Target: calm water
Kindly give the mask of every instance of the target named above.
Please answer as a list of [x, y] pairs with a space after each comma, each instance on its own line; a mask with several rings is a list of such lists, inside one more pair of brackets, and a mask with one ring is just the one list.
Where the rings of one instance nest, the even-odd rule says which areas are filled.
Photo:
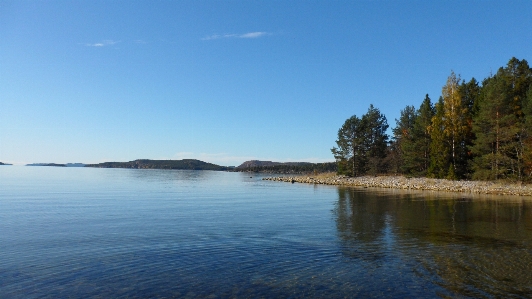
[[355, 189], [261, 181], [261, 175], [204, 171], [176, 171], [2, 166], [0, 170], [0, 298], [136, 298], [141, 297], [178, 298], [248, 298], [359, 297], [408, 298], [421, 297], [532, 298], [532, 200], [515, 197], [476, 196], [422, 192], [411, 193], [376, 189]]

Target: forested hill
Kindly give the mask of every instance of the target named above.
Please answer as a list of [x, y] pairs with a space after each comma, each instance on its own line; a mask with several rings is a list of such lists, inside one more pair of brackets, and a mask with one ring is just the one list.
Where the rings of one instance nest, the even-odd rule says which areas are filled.
[[26, 164], [26, 166], [44, 166], [61, 167], [66, 167], [66, 165], [65, 164], [51, 163], [32, 163], [30, 164]]
[[173, 160], [157, 160], [139, 159], [134, 161], [124, 162], [107, 162], [96, 164], [87, 164], [86, 167], [109, 168], [123, 168], [146, 169], [170, 169], [193, 170], [213, 170], [220, 171], [227, 170], [230, 168], [222, 166], [193, 159]]
[[11, 164], [0, 162], [0, 165], [13, 165]]
[[268, 161], [251, 160], [243, 163], [234, 169], [234, 171], [242, 171], [260, 172], [271, 173], [296, 173], [327, 172], [337, 172], [337, 165], [335, 162], [323, 163], [295, 162], [283, 162], [285, 163]]

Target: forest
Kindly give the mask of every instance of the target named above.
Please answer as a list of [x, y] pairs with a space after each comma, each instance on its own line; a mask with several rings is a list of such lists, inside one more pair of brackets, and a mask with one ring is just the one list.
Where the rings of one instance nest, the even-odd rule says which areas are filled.
[[294, 174], [326, 173], [327, 172], [337, 172], [337, 164], [334, 162], [317, 163], [301, 162], [291, 162], [285, 163], [273, 162], [276, 164], [258, 165], [254, 165], [246, 166], [245, 163], [235, 168], [231, 169], [231, 171], [240, 172], [254, 172], [271, 173]]
[[441, 178], [456, 180], [502, 180], [518, 182], [532, 182], [532, 70], [525, 59], [521, 60], [514, 57], [506, 65], [480, 82], [473, 78], [468, 81], [462, 79], [452, 71], [442, 88], [442, 93], [434, 104], [427, 93], [418, 108], [409, 105], [402, 110], [390, 137], [387, 133], [389, 127], [386, 117], [371, 104], [366, 113], [360, 117], [354, 115], [346, 120], [339, 130], [336, 145], [331, 150], [336, 160], [339, 174], [353, 176], [387, 174], [401, 174], [407, 176]]
[[193, 170], [212, 170], [221, 171], [228, 170], [228, 167], [220, 166], [215, 164], [209, 163], [194, 159], [170, 160], [158, 160], [140, 159], [135, 160], [127, 162], [107, 162], [96, 164], [88, 164], [84, 167], [107, 168], [123, 168], [146, 169], [170, 169]]

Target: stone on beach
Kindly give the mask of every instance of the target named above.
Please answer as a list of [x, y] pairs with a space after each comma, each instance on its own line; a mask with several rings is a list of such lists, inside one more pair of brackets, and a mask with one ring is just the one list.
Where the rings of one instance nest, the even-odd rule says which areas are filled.
[[418, 190], [457, 192], [463, 192], [483, 194], [511, 195], [526, 196], [532, 196], [532, 187], [519, 184], [507, 184], [484, 181], [455, 181], [443, 179], [421, 178], [408, 178], [401, 176], [379, 176], [375, 177], [367, 176], [357, 177], [335, 176], [319, 178], [299, 176], [293, 177], [271, 177], [263, 178], [263, 180], [279, 181], [282, 182], [332, 185], [345, 186], [370, 187]]

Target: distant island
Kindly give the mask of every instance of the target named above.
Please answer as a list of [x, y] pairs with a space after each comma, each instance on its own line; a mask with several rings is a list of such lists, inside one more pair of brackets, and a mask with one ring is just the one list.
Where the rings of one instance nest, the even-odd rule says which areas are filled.
[[[194, 159], [170, 160], [160, 160], [138, 159], [133, 161], [123, 162], [106, 162], [94, 164], [74, 163], [58, 164], [60, 163], [36, 163], [26, 164], [26, 166], [42, 166], [65, 167], [82, 167], [105, 168], [120, 168], [143, 169], [162, 169], [185, 170], [207, 170], [218, 171], [241, 172], [269, 173], [286, 174], [303, 174], [337, 172], [338, 167], [336, 162], [317, 163], [303, 162], [280, 162], [253, 160], [247, 161], [236, 167], [232, 166], [223, 166]], [[0, 165], [10, 165], [6, 164], [0, 162]]]
[[87, 165], [83, 163], [66, 163], [66, 165], [65, 163], [66, 167], [84, 167]]
[[47, 166], [62, 167], [66, 167], [66, 164], [49, 163], [33, 163], [29, 164], [26, 164], [26, 166]]
[[336, 162], [322, 163], [296, 162], [281, 162], [263, 161], [255, 160], [247, 161], [236, 167], [226, 166], [222, 166], [194, 159], [172, 160], [161, 160], [137, 159], [137, 160], [126, 162], [105, 162], [97, 164], [88, 164], [84, 167], [107, 168], [122, 168], [145, 169], [165, 169], [188, 170], [210, 170], [219, 171], [242, 172], [282, 173], [298, 174], [317, 172], [337, 172], [337, 166]]
[[145, 169], [167, 169], [190, 170], [209, 170], [222, 171], [232, 169], [229, 167], [221, 166], [214, 164], [205, 162], [198, 160], [193, 159], [173, 160], [159, 160], [139, 159], [134, 161], [124, 162], [107, 162], [96, 164], [88, 164], [84, 167], [109, 168], [122, 168]]
[[0, 162], [0, 165], [12, 165], [12, 164]]

